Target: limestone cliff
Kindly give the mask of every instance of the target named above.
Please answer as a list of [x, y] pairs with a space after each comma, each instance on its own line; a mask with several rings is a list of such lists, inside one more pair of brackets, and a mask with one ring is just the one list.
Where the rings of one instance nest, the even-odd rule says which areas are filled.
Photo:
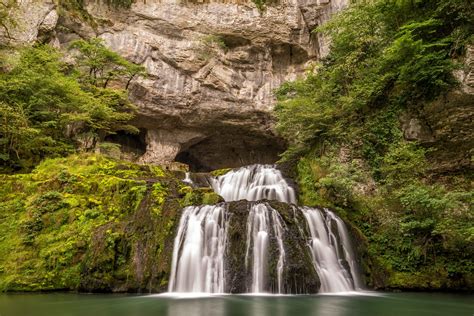
[[177, 160], [191, 164], [197, 169], [212, 169], [237, 166], [256, 162], [265, 163], [274, 162], [284, 147], [283, 141], [274, 134], [271, 112], [274, 104], [273, 91], [282, 83], [302, 75], [308, 63], [327, 53], [327, 42], [311, 31], [330, 17], [330, 15], [346, 5], [347, 0], [283, 0], [269, 3], [260, 11], [252, 1], [137, 1], [129, 8], [115, 8], [98, 1], [86, 1], [82, 13], [72, 12], [50, 0], [38, 1], [23, 1], [16, 13], [21, 25], [14, 31], [14, 38], [20, 42], [44, 41], [60, 47], [66, 47], [70, 41], [78, 38], [99, 37], [112, 49], [134, 62], [145, 66], [148, 76], [131, 84], [130, 97], [139, 107], [139, 113], [134, 123], [145, 132], [146, 152], [139, 160], [150, 163], [159, 163]]

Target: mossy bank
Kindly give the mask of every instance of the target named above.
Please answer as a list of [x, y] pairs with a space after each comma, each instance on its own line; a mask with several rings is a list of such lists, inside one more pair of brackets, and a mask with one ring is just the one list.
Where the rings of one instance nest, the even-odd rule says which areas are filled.
[[[81, 154], [63, 158], [46, 160], [29, 174], [3, 175], [0, 188], [0, 285], [0, 291], [35, 291], [68, 290], [115, 292], [120, 291], [164, 291], [167, 285], [175, 226], [180, 211], [192, 194], [192, 190], [184, 185], [174, 174], [153, 166], [141, 166], [92, 154]], [[192, 200], [196, 203], [202, 194], [194, 194]]]

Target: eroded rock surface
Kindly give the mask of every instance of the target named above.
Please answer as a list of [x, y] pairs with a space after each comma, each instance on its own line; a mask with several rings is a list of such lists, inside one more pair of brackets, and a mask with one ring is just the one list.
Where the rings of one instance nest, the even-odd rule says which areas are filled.
[[[151, 163], [169, 162], [181, 153], [180, 158], [183, 162], [194, 162], [195, 169], [211, 169], [240, 166], [244, 163], [267, 163], [276, 161], [285, 144], [274, 134], [271, 113], [274, 103], [273, 91], [286, 81], [294, 79], [303, 74], [308, 62], [317, 59], [327, 51], [327, 41], [310, 32], [327, 19], [331, 14], [345, 6], [348, 0], [289, 0], [273, 1], [261, 12], [251, 0], [231, 1], [213, 1], [137, 0], [129, 9], [116, 9], [98, 1], [85, 1], [85, 10], [92, 19], [81, 19], [79, 14], [57, 9], [51, 1], [35, 2], [34, 14], [22, 6], [21, 12], [28, 20], [20, 39], [24, 42], [39, 40], [66, 47], [71, 40], [99, 36], [112, 49], [134, 62], [145, 66], [148, 76], [136, 81], [130, 86], [130, 96], [139, 107], [139, 114], [134, 123], [138, 127], [148, 130], [147, 152], [139, 161]], [[200, 135], [186, 138], [182, 135]]]
[[422, 105], [417, 109], [417, 113], [409, 113], [401, 120], [404, 133], [406, 139], [419, 142], [430, 146], [431, 150], [428, 154], [435, 166], [434, 173], [439, 175], [471, 172], [474, 168], [472, 157], [474, 153], [474, 135], [472, 131], [472, 124], [474, 117], [474, 46], [468, 46], [463, 62], [464, 66], [453, 73], [460, 84], [457, 88], [431, 102]]

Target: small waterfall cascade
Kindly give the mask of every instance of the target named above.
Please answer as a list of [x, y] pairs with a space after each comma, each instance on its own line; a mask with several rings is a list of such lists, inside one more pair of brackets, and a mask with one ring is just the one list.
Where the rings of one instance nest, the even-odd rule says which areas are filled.
[[[270, 235], [273, 234], [277, 242], [279, 255], [276, 267], [277, 279], [278, 293], [282, 293], [282, 277], [285, 261], [285, 251], [283, 245], [283, 226], [278, 212], [265, 203], [259, 203], [251, 206], [247, 221], [247, 226], [246, 255], [245, 259], [247, 270], [251, 259], [252, 276], [251, 293], [258, 293], [267, 292], [267, 281], [266, 277], [268, 272]], [[252, 245], [252, 254], [249, 253]]]
[[[355, 258], [345, 225], [339, 217], [329, 210], [322, 211], [314, 208], [304, 207], [301, 209], [307, 221], [311, 235], [310, 247], [314, 265], [317, 272], [320, 278], [321, 284], [320, 292], [329, 293], [354, 291], [361, 288], [361, 282], [357, 274], [356, 262]], [[334, 221], [336, 225], [333, 225]]]
[[226, 239], [226, 224], [225, 208], [221, 206], [204, 205], [206, 206], [193, 206], [187, 207], [183, 210], [174, 244], [171, 275], [168, 290], [171, 292], [194, 292], [223, 293], [225, 284], [224, 275], [224, 258]]
[[[326, 209], [327, 214], [332, 220], [336, 222], [339, 235], [341, 239], [342, 248], [343, 254], [347, 261], [349, 265], [351, 273], [352, 278], [354, 282], [354, 290], [360, 290], [364, 288], [363, 283], [360, 277], [360, 271], [353, 248], [353, 246], [348, 233], [345, 223], [334, 213]], [[342, 258], [342, 255], [338, 256]]]
[[190, 172], [186, 172], [185, 174], [185, 178], [182, 181], [187, 184], [192, 186], [194, 184], [191, 178], [190, 177]]
[[212, 180], [212, 184], [214, 191], [224, 198], [225, 201], [236, 201], [241, 200], [256, 201], [265, 199], [296, 204], [296, 196], [294, 190], [286, 181], [280, 171], [271, 165], [250, 165], [229, 172]]

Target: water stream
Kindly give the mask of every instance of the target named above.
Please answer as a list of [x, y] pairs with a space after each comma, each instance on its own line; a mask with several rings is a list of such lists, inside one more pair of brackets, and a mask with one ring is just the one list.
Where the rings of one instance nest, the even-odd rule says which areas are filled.
[[205, 205], [207, 206], [193, 206], [185, 208], [181, 217], [177, 235], [175, 239], [169, 288], [169, 292], [194, 292], [223, 293], [225, 284], [224, 275], [224, 253], [226, 241], [226, 228], [225, 209], [221, 206]]
[[[261, 200], [274, 200], [285, 203], [296, 204], [295, 191], [284, 178], [281, 172], [271, 165], [251, 165], [234, 170], [211, 180], [213, 188], [226, 202], [242, 200], [257, 201], [249, 203], [246, 229], [245, 252], [245, 266], [251, 277], [248, 291], [252, 293], [284, 292], [283, 275], [286, 270], [285, 232], [286, 227], [279, 212]], [[228, 252], [226, 241], [226, 230], [229, 218], [225, 202], [218, 205], [186, 207], [183, 211], [174, 245], [171, 277], [169, 287], [169, 292], [188, 292], [225, 293], [226, 269], [233, 269], [225, 266], [225, 257]], [[297, 227], [301, 238], [307, 238], [310, 254], [321, 284], [320, 293], [331, 293], [356, 291], [363, 288], [363, 283], [360, 278], [355, 254], [344, 222], [334, 212], [306, 207], [297, 207], [295, 212], [300, 212], [306, 220], [310, 236], [301, 236], [306, 230], [302, 227]], [[270, 288], [269, 275], [276, 275], [276, 290]], [[190, 183], [190, 176], [188, 172], [184, 181]]]
[[[304, 214], [310, 229], [311, 236], [310, 247], [314, 265], [317, 272], [320, 278], [321, 284], [320, 292], [327, 293], [355, 291], [361, 284], [356, 284], [355, 280], [359, 280], [354, 270], [356, 262], [352, 250], [345, 226], [342, 221], [333, 213], [327, 210], [322, 211], [314, 208], [304, 207], [301, 209]], [[336, 228], [333, 227], [332, 221], [336, 221]]]
[[269, 165], [250, 165], [229, 172], [224, 175], [220, 176], [212, 181], [214, 191], [223, 197], [225, 201], [236, 201], [241, 200], [256, 201], [265, 199], [296, 204], [296, 196], [294, 190], [283, 177], [282, 173], [273, 166]]
[[[266, 279], [269, 259], [268, 257], [269, 247], [269, 239], [271, 234], [275, 237], [278, 247], [279, 255], [276, 268], [277, 276], [278, 293], [282, 293], [282, 276], [285, 260], [285, 251], [283, 245], [283, 226], [278, 212], [265, 203], [252, 205], [248, 216], [247, 225], [246, 256], [245, 261], [248, 269], [250, 258], [251, 257], [252, 276], [251, 293], [261, 293], [268, 292]], [[250, 250], [252, 247], [252, 256], [250, 256]]]

